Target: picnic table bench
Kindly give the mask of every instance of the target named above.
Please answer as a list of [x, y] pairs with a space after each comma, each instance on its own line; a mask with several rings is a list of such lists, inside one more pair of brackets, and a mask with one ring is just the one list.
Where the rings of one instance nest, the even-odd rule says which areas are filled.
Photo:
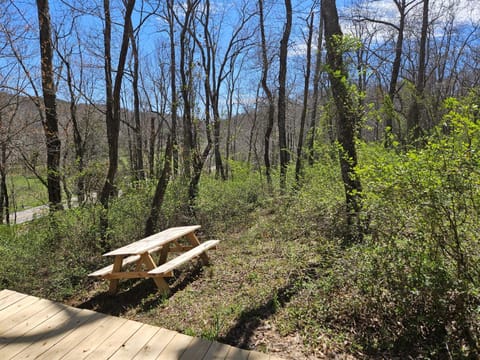
[[[194, 225], [169, 228], [165, 230], [145, 238], [122, 247], [103, 254], [106, 257], [113, 257], [113, 264], [105, 267], [89, 274], [88, 277], [102, 278], [110, 281], [109, 290], [109, 294], [115, 294], [118, 289], [118, 284], [120, 279], [144, 278], [152, 278], [162, 293], [169, 293], [170, 289], [164, 278], [173, 276], [172, 271], [187, 262], [197, 257], [201, 258], [204, 264], [209, 264], [209, 259], [205, 251], [210, 249], [214, 249], [220, 240], [209, 240], [201, 244], [194, 232], [202, 226]], [[181, 254], [167, 262], [169, 253], [179, 253]], [[182, 244], [179, 240], [183, 238], [187, 239], [187, 244]], [[154, 259], [153, 255], [158, 253], [158, 258], [157, 263]], [[133, 271], [127, 265], [135, 264]]]

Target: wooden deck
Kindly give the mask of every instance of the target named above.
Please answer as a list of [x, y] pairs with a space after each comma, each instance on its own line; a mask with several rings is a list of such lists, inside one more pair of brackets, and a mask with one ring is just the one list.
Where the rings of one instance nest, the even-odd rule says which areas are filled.
[[231, 346], [192, 337], [161, 328], [84, 309], [78, 309], [59, 303], [9, 290], [1, 290], [0, 295], [0, 359], [94, 359], [157, 359], [208, 360], [219, 359], [272, 360], [280, 358], [258, 352], [239, 349]]

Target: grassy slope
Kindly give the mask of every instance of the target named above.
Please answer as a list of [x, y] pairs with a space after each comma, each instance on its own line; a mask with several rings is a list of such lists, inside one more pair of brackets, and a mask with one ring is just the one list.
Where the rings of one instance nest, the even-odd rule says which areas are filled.
[[307, 270], [312, 268], [318, 260], [314, 244], [303, 241], [280, 241], [267, 232], [259, 231], [262, 222], [269, 219], [261, 212], [252, 226], [234, 234], [227, 233], [221, 234], [222, 244], [214, 251], [210, 251], [212, 265], [207, 267], [191, 264], [185, 269], [175, 272], [176, 277], [171, 279], [172, 295], [167, 298], [160, 298], [152, 281], [141, 281], [123, 282], [121, 292], [113, 298], [105, 294], [107, 283], [95, 283], [90, 291], [84, 293], [82, 297], [75, 297], [69, 301], [75, 305], [113, 314], [179, 331], [187, 334], [224, 342], [246, 348], [255, 348], [261, 351], [272, 351], [287, 358], [298, 359], [304, 357], [301, 352], [312, 352], [298, 340], [286, 347], [283, 329], [292, 329], [286, 316], [278, 316], [285, 310], [288, 303], [297, 297], [303, 286]]

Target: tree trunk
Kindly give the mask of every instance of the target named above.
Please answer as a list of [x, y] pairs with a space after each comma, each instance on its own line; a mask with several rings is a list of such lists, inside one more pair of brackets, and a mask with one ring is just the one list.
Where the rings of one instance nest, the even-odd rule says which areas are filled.
[[392, 71], [389, 85], [388, 96], [390, 103], [386, 105], [392, 108], [388, 110], [385, 125], [385, 147], [391, 147], [391, 141], [390, 137], [393, 132], [393, 117], [394, 101], [397, 89], [397, 84], [401, 66], [401, 61], [403, 50], [403, 44], [405, 24], [406, 14], [406, 7], [405, 0], [395, 1], [398, 8], [400, 16], [398, 28], [397, 27], [398, 33], [395, 48], [395, 55], [392, 67]]
[[280, 188], [285, 191], [286, 187], [286, 176], [289, 159], [289, 153], [287, 145], [286, 130], [286, 112], [287, 108], [286, 89], [287, 66], [288, 46], [288, 42], [290, 37], [292, 22], [292, 9], [291, 0], [285, 0], [286, 18], [283, 34], [280, 44], [279, 65], [279, 85], [278, 112], [277, 116], [279, 136], [280, 166]]
[[124, 69], [128, 50], [129, 38], [128, 24], [129, 24], [135, 3], [135, 0], [128, 0], [125, 5], [125, 20], [123, 28], [123, 34], [115, 80], [115, 82], [112, 89], [112, 72], [111, 49], [111, 29], [110, 6], [109, 0], [104, 0], [105, 27], [104, 32], [105, 65], [106, 87], [106, 117], [107, 137], [109, 153], [109, 166], [105, 182], [100, 195], [100, 200], [104, 208], [108, 208], [109, 200], [111, 197], [116, 195], [117, 190], [114, 183], [118, 167], [118, 153], [120, 122], [120, 101], [122, 81], [124, 73]]
[[6, 142], [2, 142], [0, 149], [0, 224], [3, 224], [5, 219], [6, 224], [10, 224], [9, 207], [10, 206], [9, 202], [9, 198], [7, 186], [7, 173], [6, 169], [7, 163], [6, 165], [7, 159], [7, 146]]
[[262, 76], [261, 80], [262, 88], [267, 97], [268, 103], [268, 110], [267, 121], [264, 138], [264, 160], [267, 182], [271, 185], [271, 173], [270, 150], [270, 141], [274, 123], [274, 113], [275, 109], [274, 102], [274, 98], [272, 92], [268, 86], [267, 82], [270, 63], [268, 60], [264, 21], [263, 0], [259, 0], [259, 17], [261, 37], [262, 57]]
[[220, 149], [220, 115], [218, 111], [218, 103], [214, 112], [214, 153], [215, 161], [216, 177], [226, 181], [225, 171], [224, 168], [221, 154]]
[[154, 166], [155, 158], [155, 144], [156, 136], [155, 121], [155, 117], [152, 116], [150, 119], [150, 127], [149, 148], [148, 158], [149, 168], [149, 175], [152, 179], [155, 175], [155, 170]]
[[129, 21], [128, 25], [134, 63], [133, 65], [132, 86], [134, 101], [134, 137], [133, 156], [134, 160], [133, 164], [134, 178], [137, 181], [145, 179], [145, 172], [143, 158], [143, 149], [142, 128], [140, 116], [139, 78], [139, 57], [137, 43], [132, 24], [131, 19], [128, 19]]
[[323, 17], [319, 16], [318, 36], [317, 43], [316, 57], [315, 62], [315, 67], [313, 81], [313, 101], [309, 132], [308, 141], [308, 157], [309, 165], [312, 166], [314, 162], [315, 155], [314, 154], [314, 147], [316, 131], [318, 101], [319, 99], [319, 90], [322, 61], [323, 27]]
[[81, 134], [77, 117], [77, 107], [75, 95], [75, 86], [73, 82], [71, 66], [69, 59], [61, 55], [60, 55], [66, 68], [67, 84], [70, 97], [69, 107], [70, 115], [73, 127], [73, 136], [75, 152], [75, 162], [78, 174], [76, 186], [77, 188], [78, 203], [81, 204], [85, 201], [85, 177], [83, 173], [85, 164], [84, 154], [85, 152], [85, 143]]
[[170, 50], [170, 77], [171, 99], [171, 128], [172, 144], [173, 148], [172, 152], [173, 158], [173, 172], [175, 176], [178, 172], [178, 161], [177, 126], [177, 118], [178, 98], [176, 84], [176, 63], [174, 21], [174, 0], [168, 0], [168, 18], [169, 28]]
[[322, 16], [324, 17], [326, 45], [327, 49], [327, 60], [329, 68], [329, 77], [331, 84], [332, 94], [334, 98], [338, 114], [339, 122], [338, 136], [341, 171], [346, 196], [347, 224], [347, 236], [345, 240], [345, 244], [361, 241], [363, 237], [360, 219], [361, 203], [361, 198], [362, 190], [360, 180], [355, 170], [357, 163], [357, 157], [355, 145], [355, 128], [358, 121], [358, 116], [356, 112], [356, 105], [351, 95], [348, 87], [347, 78], [348, 74], [344, 66], [343, 59], [343, 54], [339, 51], [343, 37], [339, 23], [337, 10], [335, 0], [322, 0]]
[[170, 135], [167, 141], [164, 160], [164, 164], [162, 172], [157, 184], [154, 196], [152, 202], [149, 216], [146, 222], [144, 236], [147, 237], [153, 234], [157, 229], [157, 223], [158, 219], [165, 195], [169, 181], [170, 176], [172, 168], [172, 159], [173, 141], [171, 135]]
[[250, 129], [249, 136], [248, 149], [247, 162], [250, 166], [251, 163], [251, 158], [252, 152], [254, 145], [255, 140], [254, 137], [255, 132], [257, 123], [258, 111], [259, 100], [260, 84], [258, 84], [256, 92], [255, 102], [254, 113], [252, 123], [252, 125]]
[[188, 36], [194, 12], [198, 4], [198, 0], [187, 1], [184, 17], [184, 22], [182, 25], [180, 36], [180, 62], [179, 66], [181, 82], [180, 86], [183, 103], [183, 151], [182, 155], [183, 159], [185, 177], [188, 179], [192, 179], [192, 158], [195, 148], [193, 132], [193, 128], [192, 111], [193, 107], [191, 103], [191, 93], [193, 90], [191, 84], [191, 55], [190, 42]]
[[37, 0], [37, 7], [39, 24], [41, 63], [43, 97], [45, 108], [45, 121], [43, 125], [46, 139], [47, 155], [47, 186], [50, 210], [54, 211], [62, 208], [61, 197], [60, 156], [61, 148], [61, 142], [58, 136], [58, 121], [56, 107], [56, 91], [54, 82], [53, 61], [53, 50], [51, 34], [51, 27], [48, 0]]
[[295, 170], [295, 177], [297, 186], [299, 185], [300, 181], [302, 167], [303, 155], [303, 149], [304, 133], [305, 123], [307, 115], [307, 109], [309, 93], [309, 89], [311, 68], [311, 54], [313, 31], [313, 27], [314, 15], [313, 10], [310, 14], [310, 21], [308, 24], [307, 51], [306, 58], [306, 66], [304, 80], [303, 103], [301, 115], [299, 135], [297, 147], [297, 154]]
[[422, 127], [422, 113], [424, 109], [424, 93], [426, 73], [426, 57], [428, 34], [429, 10], [429, 0], [423, 0], [422, 26], [421, 31], [419, 55], [418, 72], [415, 88], [415, 92], [412, 104], [408, 114], [407, 122], [408, 138], [411, 143], [416, 141], [421, 137], [423, 132]]

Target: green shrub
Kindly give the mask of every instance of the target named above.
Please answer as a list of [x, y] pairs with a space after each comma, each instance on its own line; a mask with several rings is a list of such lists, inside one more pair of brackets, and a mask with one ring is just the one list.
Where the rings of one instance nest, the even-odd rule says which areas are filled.
[[236, 228], [241, 227], [250, 222], [252, 212], [262, 204], [268, 194], [266, 185], [263, 180], [260, 173], [252, 170], [248, 165], [232, 161], [230, 164], [231, 178], [225, 181], [204, 174], [201, 179], [199, 194], [195, 204], [197, 221], [205, 227], [214, 230], [224, 231], [228, 229], [231, 233]]
[[473, 354], [478, 350], [480, 270], [480, 245], [478, 237], [480, 226], [480, 130], [477, 108], [474, 98], [470, 97], [461, 102], [451, 99], [446, 102], [447, 112], [444, 118], [443, 128], [438, 128], [424, 148], [411, 150], [405, 153], [363, 146], [363, 166], [359, 170], [364, 186], [364, 205], [370, 219], [371, 239], [365, 244], [366, 248], [356, 254], [356, 276], [355, 285], [365, 299], [364, 306], [370, 308], [370, 318], [375, 318], [382, 326], [382, 331], [376, 331], [376, 345], [368, 341], [368, 346], [389, 347], [397, 351], [416, 351], [433, 356], [444, 356], [448, 353], [458, 356]]
[[46, 216], [22, 225], [10, 226], [1, 226], [0, 247], [0, 257], [4, 260], [0, 264], [0, 286], [53, 299], [62, 299], [84, 288], [87, 279], [86, 275], [92, 270], [100, 254], [97, 245], [97, 228], [95, 212], [93, 208], [78, 208]]

